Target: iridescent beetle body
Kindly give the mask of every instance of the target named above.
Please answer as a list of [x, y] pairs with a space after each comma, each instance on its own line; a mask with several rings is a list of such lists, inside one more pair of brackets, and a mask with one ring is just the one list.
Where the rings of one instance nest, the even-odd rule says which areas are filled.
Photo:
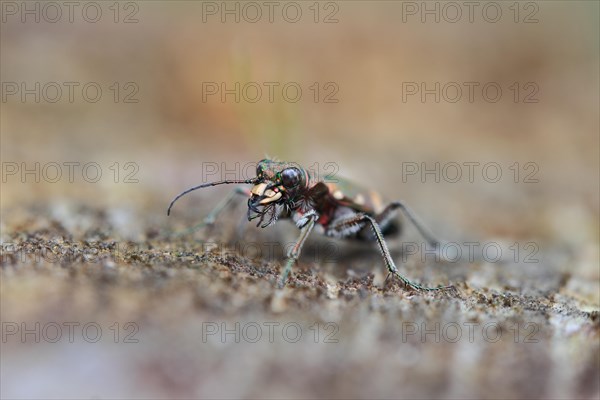
[[427, 241], [433, 245], [440, 245], [417, 219], [413, 212], [401, 202], [393, 202], [385, 206], [376, 192], [363, 190], [351, 183], [338, 177], [326, 177], [322, 180], [311, 177], [308, 171], [295, 164], [264, 159], [257, 164], [257, 176], [251, 179], [236, 181], [229, 180], [199, 185], [183, 192], [172, 201], [168, 210], [169, 215], [172, 206], [179, 198], [193, 190], [223, 184], [241, 183], [255, 185], [248, 191], [239, 188], [221, 202], [205, 220], [205, 224], [212, 224], [217, 216], [233, 198], [234, 193], [249, 195], [247, 217], [249, 221], [258, 219], [257, 226], [264, 228], [273, 224], [280, 219], [291, 218], [301, 231], [299, 238], [291, 249], [280, 282], [283, 286], [293, 265], [297, 260], [308, 236], [314, 230], [331, 237], [344, 238], [355, 238], [363, 240], [373, 240], [377, 242], [390, 274], [397, 277], [406, 285], [417, 290], [436, 290], [453, 288], [452, 286], [424, 287], [407, 279], [399, 273], [393, 261], [384, 239], [384, 235], [397, 232], [399, 227], [398, 221], [394, 218], [397, 210], [402, 210]]
[[[327, 176], [323, 179], [328, 190], [328, 196], [324, 197], [323, 204], [315, 206], [321, 210], [317, 223], [326, 226], [332, 221], [344, 214], [355, 213], [363, 213], [371, 216], [375, 216], [383, 212], [385, 208], [381, 197], [377, 192], [361, 188], [350, 182], [340, 177]], [[384, 224], [380, 223], [384, 235], [397, 232], [399, 227], [399, 221], [395, 219], [388, 219]], [[361, 239], [373, 239], [372, 235], [364, 237], [357, 234], [356, 238]]]

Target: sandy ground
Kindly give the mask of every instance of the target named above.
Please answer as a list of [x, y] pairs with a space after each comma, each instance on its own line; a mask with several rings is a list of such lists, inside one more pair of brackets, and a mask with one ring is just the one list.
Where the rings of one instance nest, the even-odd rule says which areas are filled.
[[[312, 240], [285, 289], [275, 287], [283, 257], [275, 250], [267, 256], [224, 242], [222, 229], [174, 238], [163, 238], [164, 231], [148, 225], [141, 241], [121, 241], [119, 224], [136, 218], [124, 210], [108, 213], [96, 208], [60, 206], [51, 210], [43, 206], [11, 217], [3, 229], [2, 286], [3, 356], [3, 392], [4, 398], [50, 396], [57, 398], [87, 397], [214, 398], [260, 397], [277, 398], [596, 398], [598, 394], [600, 315], [592, 298], [598, 282], [582, 282], [560, 270], [559, 263], [517, 264], [513, 262], [428, 262], [426, 267], [413, 257], [402, 267], [407, 275], [432, 283], [452, 282], [458, 290], [450, 293], [418, 293], [389, 280], [383, 287], [383, 265], [375, 249], [362, 248], [357, 252], [339, 242]], [[285, 237], [286, 230], [277, 224], [277, 238]], [[260, 237], [261, 233], [250, 230], [245, 236]]]
[[[405, 9], [425, 2], [358, 1], [320, 2], [316, 23], [314, 2], [301, 2], [303, 20], [292, 23], [276, 14], [276, 21], [239, 22], [206, 12], [206, 7], [223, 2], [160, 1], [100, 2], [102, 19], [93, 23], [76, 8], [73, 20], [45, 21], [54, 15], [51, 5], [38, 24], [30, 14], [23, 23], [18, 7], [40, 2], [10, 2], [0, 29], [1, 104], [0, 287], [2, 334], [0, 357], [0, 397], [12, 398], [306, 398], [599, 399], [600, 362], [600, 96], [600, 4], [589, 1], [499, 2], [501, 20], [491, 22], [481, 3], [470, 22], [464, 2], [426, 2], [442, 11], [439, 21]], [[391, 200], [405, 200], [436, 235], [449, 242], [445, 260], [436, 260], [412, 227], [406, 225], [402, 236], [388, 240], [394, 259], [405, 276], [427, 285], [454, 284], [456, 292], [417, 293], [386, 277], [383, 262], [374, 245], [311, 237], [285, 289], [276, 288], [286, 248], [297, 238], [298, 230], [286, 220], [264, 230], [249, 225], [241, 232], [236, 229], [245, 212], [244, 200], [223, 214], [214, 228], [189, 232], [231, 188], [217, 187], [182, 198], [168, 219], [165, 208], [176, 194], [195, 184], [233, 177], [245, 179], [265, 154], [351, 179]], [[247, 93], [208, 94], [205, 88], [263, 87], [269, 82], [302, 87], [303, 99], [294, 102], [277, 91], [274, 101], [248, 99]], [[101, 87], [103, 97], [93, 102], [83, 87]], [[483, 87], [502, 88], [502, 97], [492, 101]], [[460, 21], [449, 22], [454, 3], [463, 8]], [[467, 83], [477, 84], [472, 101], [467, 97]], [[76, 84], [72, 102], [66, 89], [70, 81]], [[463, 90], [461, 99], [451, 97], [457, 87]], [[333, 11], [337, 23], [323, 23]], [[407, 87], [431, 92], [407, 94]], [[64, 90], [55, 102], [56, 86]]]

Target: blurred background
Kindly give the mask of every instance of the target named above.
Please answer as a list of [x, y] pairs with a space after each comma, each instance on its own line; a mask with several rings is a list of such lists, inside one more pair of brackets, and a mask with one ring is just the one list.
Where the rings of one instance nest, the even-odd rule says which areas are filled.
[[[302, 19], [292, 24], [292, 8], [277, 7], [270, 24], [267, 6], [261, 6], [263, 18], [252, 24], [252, 9], [236, 2], [239, 15], [226, 13], [219, 2], [155, 2], [119, 4], [118, 23], [114, 23], [115, 11], [104, 6], [100, 20], [92, 24], [94, 8], [74, 7], [72, 24], [65, 9], [59, 22], [49, 23], [54, 14], [40, 6], [39, 24], [18, 5], [15, 15], [5, 13], [2, 28], [2, 79], [5, 84], [2, 118], [2, 160], [10, 162], [97, 162], [105, 170], [114, 163], [134, 162], [139, 168], [134, 174], [140, 184], [114, 185], [112, 179], [100, 179], [100, 185], [74, 185], [22, 183], [19, 174], [7, 177], [2, 199], [5, 207], [42, 195], [51, 198], [85, 196], [85, 200], [106, 205], [152, 203], [162, 205], [178, 190], [202, 180], [202, 163], [225, 162], [227, 168], [258, 161], [266, 155], [308, 166], [333, 162], [339, 166], [339, 174], [381, 191], [385, 196], [422, 204], [432, 218], [467, 231], [515, 231], [528, 235], [546, 235], [549, 228], [571, 239], [570, 220], [596, 220], [598, 200], [598, 115], [598, 20], [596, 4], [585, 2], [553, 2], [549, 4], [519, 5], [519, 23], [514, 23], [516, 11], [503, 7], [501, 20], [491, 24], [492, 11], [478, 6], [470, 23], [466, 6], [459, 21], [451, 23], [454, 13], [438, 2], [439, 15], [429, 15], [419, 2], [415, 12], [404, 3], [382, 2], [372, 5], [363, 2], [319, 4], [319, 21], [331, 19], [336, 23], [314, 22], [315, 11], [302, 4]], [[423, 183], [418, 175], [402, 181], [402, 161], [426, 164], [427, 169], [450, 162], [497, 162], [503, 167], [503, 179], [493, 185], [482, 179], [480, 170], [473, 185], [463, 178], [456, 183], [436, 182], [430, 175]], [[298, 102], [286, 101], [283, 86], [290, 82], [301, 88], [302, 96]], [[483, 85], [495, 83], [503, 90], [495, 104], [484, 97]], [[536, 163], [538, 184], [523, 184], [526, 162]], [[421, 101], [421, 82], [430, 90], [439, 82], [438, 104], [433, 94]], [[445, 96], [440, 87], [454, 82], [464, 90], [456, 103], [453, 86]], [[231, 93], [222, 100], [221, 84], [233, 91], [239, 82], [238, 101]], [[40, 82], [39, 103], [20, 86], [31, 89]], [[517, 161], [522, 174], [514, 185], [514, 171], [507, 169]], [[412, 96], [402, 89], [408, 84], [417, 84], [419, 91]], [[59, 83], [63, 92], [54, 104], [55, 89], [47, 83]], [[252, 84], [260, 85], [263, 92], [256, 103]], [[471, 102], [465, 82], [476, 82]], [[97, 102], [86, 101], [84, 85], [91, 84], [89, 97]], [[274, 82], [272, 103], [265, 82]], [[74, 82], [72, 104], [66, 82]], [[6, 82], [20, 85], [14, 95]], [[522, 223], [524, 218], [540, 223]], [[95, 97], [96, 85], [103, 90]]]
[[[599, 243], [599, 3], [579, 1], [477, 3], [472, 10], [462, 2], [275, 2], [273, 10], [264, 2], [224, 2], [162, 1], [75, 3], [71, 8], [63, 2], [3, 2], [0, 33], [2, 97], [0, 120], [2, 169], [1, 222], [3, 244], [25, 240], [31, 232], [55, 229], [57, 221], [74, 241], [94, 236], [142, 244], [164, 230], [192, 227], [230, 188], [220, 187], [182, 199], [170, 221], [164, 213], [170, 199], [181, 190], [205, 181], [243, 175], [246, 166], [268, 156], [337, 174], [374, 189], [390, 200], [403, 199], [442, 237], [454, 241], [487, 240], [537, 244], [542, 263], [528, 269], [515, 266], [514, 287], [521, 287], [520, 276], [530, 278], [525, 287], [560, 281], [560, 294], [576, 300], [581, 311], [597, 312], [600, 301]], [[140, 328], [141, 345], [93, 346], [88, 343], [34, 346], [3, 342], [2, 395], [8, 397], [250, 397], [258, 395], [304, 397], [481, 397], [494, 388], [494, 373], [483, 380], [451, 375], [424, 391], [419, 391], [442, 370], [423, 367], [400, 393], [401, 378], [384, 374], [352, 391], [343, 383], [369, 371], [369, 362], [393, 348], [356, 349], [370, 343], [359, 322], [344, 347], [356, 360], [328, 359], [310, 345], [300, 354], [287, 344], [280, 346], [280, 358], [264, 355], [274, 350], [268, 343], [238, 349], [200, 346], [197, 358], [186, 348], [198, 338], [183, 327], [209, 319], [296, 318], [312, 322], [315, 315], [339, 307], [341, 315], [364, 315], [363, 321], [386, 325], [386, 315], [373, 317], [366, 306], [293, 307], [295, 314], [277, 314], [272, 296], [218, 307], [193, 290], [186, 296], [174, 290], [196, 276], [180, 270], [172, 283], [149, 283], [142, 279], [150, 270], [117, 273], [131, 285], [96, 281], [95, 271], [76, 279], [66, 269], [41, 273], [27, 263], [2, 266], [2, 321], [106, 321], [142, 321], [160, 326]], [[545, 375], [542, 393], [514, 384], [501, 395], [543, 397], [598, 396], [598, 386], [591, 377], [597, 370], [597, 344], [590, 366], [566, 378], [558, 369]], [[407, 352], [381, 362], [405, 372], [416, 366]], [[336, 369], [347, 361], [358, 375], [329, 376], [325, 382], [319, 364]], [[550, 365], [589, 351], [559, 345]], [[179, 303], [150, 303], [160, 317], [156, 321], [148, 303], [154, 296], [177, 297]], [[440, 355], [426, 347], [418, 359], [432, 361]], [[480, 361], [457, 356], [456, 360], [475, 369]], [[468, 277], [493, 287], [493, 277]], [[66, 376], [75, 376], [80, 383], [63, 386]], [[252, 357], [264, 357], [266, 367], [256, 367]], [[455, 179], [455, 164], [461, 166], [462, 177]], [[576, 340], [598, 342], [596, 321], [595, 337]], [[210, 382], [221, 378], [225, 388]], [[272, 291], [267, 284], [255, 290]], [[481, 169], [491, 163], [488, 175]]]

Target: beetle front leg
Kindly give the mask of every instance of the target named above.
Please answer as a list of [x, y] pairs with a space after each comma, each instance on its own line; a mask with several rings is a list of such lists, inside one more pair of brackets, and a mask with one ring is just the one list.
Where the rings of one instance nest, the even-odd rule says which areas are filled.
[[426, 287], [413, 282], [400, 274], [392, 258], [378, 223], [373, 217], [365, 214], [356, 214], [356, 215], [338, 220], [332, 222], [328, 230], [328, 234], [332, 236], [339, 236], [341, 232], [347, 231], [355, 226], [362, 227], [366, 223], [370, 224], [370, 225], [373, 230], [385, 263], [389, 273], [397, 277], [406, 285], [417, 290], [430, 291], [446, 289], [454, 289], [452, 285], [446, 286], [430, 287]]
[[313, 229], [318, 216], [315, 211], [310, 211], [302, 217], [302, 219], [298, 221], [297, 226], [301, 228], [301, 232], [297, 240], [294, 245], [287, 254], [286, 264], [282, 273], [279, 285], [280, 288], [284, 286], [291, 269], [299, 257], [303, 246], [306, 240]]
[[236, 197], [238, 195], [242, 195], [249, 196], [250, 192], [247, 188], [243, 187], [237, 187], [227, 194], [211, 211], [203, 220], [202, 222], [194, 226], [176, 234], [173, 236], [181, 236], [193, 233], [196, 231], [201, 229], [206, 226], [210, 227], [213, 226], [216, 219], [224, 209], [230, 205]]
[[215, 221], [218, 216], [228, 205], [232, 203], [236, 195], [243, 195], [249, 197], [251, 193], [248, 188], [242, 187], [237, 187], [226, 196], [226, 197], [222, 199], [212, 211], [204, 218], [203, 224], [208, 225], [213, 225]]

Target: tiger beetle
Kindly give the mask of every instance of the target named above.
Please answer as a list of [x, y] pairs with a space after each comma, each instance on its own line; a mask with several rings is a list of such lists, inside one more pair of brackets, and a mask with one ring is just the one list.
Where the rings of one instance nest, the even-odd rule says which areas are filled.
[[354, 185], [340, 178], [320, 180], [313, 178], [306, 170], [295, 164], [264, 159], [257, 163], [256, 177], [245, 180], [226, 180], [202, 184], [191, 188], [176, 196], [168, 207], [167, 216], [177, 200], [192, 191], [223, 184], [250, 184], [254, 185], [251, 189], [239, 187], [226, 196], [204, 220], [203, 225], [212, 225], [218, 215], [234, 198], [237, 193], [248, 196], [247, 221], [258, 219], [257, 226], [263, 228], [275, 224], [278, 219], [291, 218], [300, 230], [300, 234], [295, 244], [287, 254], [287, 260], [279, 284], [284, 285], [292, 267], [298, 259], [305, 241], [314, 229], [328, 236], [338, 238], [352, 238], [377, 242], [390, 275], [397, 277], [407, 286], [416, 290], [428, 291], [454, 289], [453, 285], [432, 287], [426, 287], [412, 281], [400, 274], [392, 258], [384, 237], [399, 232], [400, 223], [394, 218], [397, 210], [401, 210], [430, 245], [438, 247], [439, 243], [418, 219], [412, 210], [400, 201], [393, 202], [384, 207], [380, 197], [376, 192], [361, 190]]

